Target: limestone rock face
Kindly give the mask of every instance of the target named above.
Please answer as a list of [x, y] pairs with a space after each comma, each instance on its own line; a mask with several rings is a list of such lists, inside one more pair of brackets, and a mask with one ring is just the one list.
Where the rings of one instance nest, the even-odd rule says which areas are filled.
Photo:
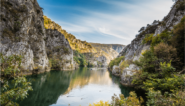
[[[49, 61], [46, 50], [47, 49], [46, 44], [48, 45], [50, 44], [54, 47], [58, 45], [57, 41], [64, 41], [65, 42], [61, 44], [70, 50], [68, 51], [71, 51], [71, 50], [68, 43], [64, 37], [60, 36], [62, 34], [52, 31], [47, 32], [51, 32], [55, 35], [53, 36], [59, 36], [49, 39], [47, 43], [46, 38], [49, 38], [48, 36], [49, 36], [46, 32], [44, 26], [44, 22], [42, 9], [37, 2], [37, 0], [1, 0], [0, 15], [1, 15], [0, 26], [0, 53], [2, 53], [7, 56], [15, 54], [20, 55], [23, 57], [21, 66], [21, 70], [27, 70], [23, 73], [27, 74], [30, 73], [39, 72], [37, 73], [48, 71], [50, 70]], [[72, 55], [72, 51], [71, 54], [63, 56], [64, 55], [60, 54], [62, 58], [62, 56], [66, 58], [66, 60], [70, 60], [72, 59], [71, 55]], [[52, 40], [57, 42], [51, 42]], [[70, 66], [68, 65], [66, 64], [66, 67]], [[58, 38], [59, 40], [56, 39]]]
[[[139, 32], [140, 32], [133, 41], [122, 50], [118, 56], [118, 57], [123, 56], [125, 56], [125, 59], [123, 60], [128, 60], [132, 61], [139, 60], [139, 59], [142, 55], [142, 51], [143, 52], [150, 49], [150, 44], [142, 44], [142, 41], [146, 35], [147, 34], [155, 34], [152, 36], [155, 36], [165, 30], [172, 30], [173, 28], [173, 26], [177, 25], [185, 14], [185, 11], [177, 8], [179, 4], [177, 3], [184, 1], [182, 0], [178, 0], [173, 6], [171, 10], [168, 15], [164, 18], [162, 22], [156, 21], [154, 21], [150, 26], [148, 23], [147, 27], [142, 27]], [[130, 66], [126, 69], [124, 69], [122, 74], [121, 76], [121, 80], [122, 84], [127, 85], [131, 85], [131, 83], [133, 74], [134, 73], [130, 74], [132, 71], [139, 70], [139, 67], [135, 66], [134, 64], [130, 64]]]
[[62, 70], [70, 70], [76, 68], [73, 65], [73, 51], [70, 46], [68, 40], [64, 37], [65, 36], [56, 30], [48, 29], [46, 31], [46, 37], [45, 41], [46, 43], [46, 47], [47, 49], [46, 50], [49, 58], [50, 57], [55, 57], [61, 60], [60, 64], [62, 68]]
[[94, 49], [88, 42], [84, 41], [82, 41], [78, 39], [73, 35], [67, 32], [66, 30], [62, 29], [62, 27], [58, 24], [53, 21], [46, 16], [42, 17], [44, 18], [44, 25], [46, 29], [55, 29], [62, 33], [69, 42], [70, 45], [73, 50], [77, 50], [81, 53], [88, 53], [90, 52], [93, 53], [97, 51], [95, 50]]
[[97, 52], [94, 53], [94, 57], [96, 58], [96, 61], [98, 61], [104, 64], [103, 65], [103, 66], [107, 66], [110, 62], [112, 60], [118, 56], [120, 50], [121, 50], [125, 47], [124, 45], [116, 44], [106, 44], [94, 43], [90, 43], [92, 46], [93, 47], [95, 48]]
[[115, 75], [119, 75], [120, 73], [120, 71], [119, 66], [114, 65], [113, 68], [112, 73]]
[[42, 19], [43, 13], [41, 8], [38, 4], [36, 0], [1, 0], [1, 13], [0, 13], [3, 19], [0, 22], [1, 27], [0, 28], [0, 40], [1, 38], [0, 45], [0, 53], [4, 53], [3, 54], [8, 56], [13, 54], [17, 54], [22, 56], [23, 58], [22, 65], [22, 69], [27, 70], [29, 70], [28, 73], [32, 72], [32, 70], [34, 70], [38, 71], [38, 69], [41, 71], [46, 71], [49, 69], [48, 60], [45, 48], [45, 43], [44, 38], [46, 37], [45, 30], [43, 22], [43, 17]]
[[124, 85], [128, 86], [132, 86], [132, 83], [131, 85], [132, 81], [132, 76], [134, 75], [135, 71], [139, 70], [139, 69], [136, 65], [132, 64], [129, 64], [131, 65], [127, 68], [123, 70], [122, 69], [121, 79], [121, 83]]

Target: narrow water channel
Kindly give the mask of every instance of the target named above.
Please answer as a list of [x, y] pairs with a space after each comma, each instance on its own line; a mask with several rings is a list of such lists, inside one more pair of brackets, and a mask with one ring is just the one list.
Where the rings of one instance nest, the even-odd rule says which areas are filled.
[[37, 75], [28, 76], [27, 79], [32, 83], [33, 91], [30, 91], [28, 97], [19, 103], [20, 105], [21, 106], [68, 106], [70, 103], [70, 106], [88, 106], [89, 104], [90, 103], [97, 102], [101, 100], [106, 101], [111, 101], [111, 97], [115, 94], [118, 95], [122, 93], [123, 94], [127, 97], [132, 89], [122, 86], [119, 82], [119, 78], [112, 76], [106, 68], [99, 68], [95, 69], [87, 68], [79, 68], [79, 69], [71, 71], [52, 71]]

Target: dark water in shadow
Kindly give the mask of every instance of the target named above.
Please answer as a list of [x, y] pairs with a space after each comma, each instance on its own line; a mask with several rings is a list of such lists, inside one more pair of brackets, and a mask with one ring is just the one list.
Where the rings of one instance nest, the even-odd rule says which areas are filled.
[[115, 94], [119, 95], [121, 93], [125, 95], [125, 97], [129, 96], [129, 92], [133, 89], [122, 86], [119, 82], [119, 78], [112, 76], [106, 68], [102, 69], [95, 69], [91, 70], [91, 68], [79, 68], [79, 69], [72, 71], [53, 71], [37, 75], [28, 76], [27, 79], [32, 83], [33, 91], [30, 91], [29, 94], [28, 98], [24, 99], [23, 101], [19, 102], [20, 106], [68, 106], [69, 103], [70, 105], [71, 106], [88, 106], [89, 103], [97, 102], [101, 100], [106, 101], [111, 101], [111, 97]]

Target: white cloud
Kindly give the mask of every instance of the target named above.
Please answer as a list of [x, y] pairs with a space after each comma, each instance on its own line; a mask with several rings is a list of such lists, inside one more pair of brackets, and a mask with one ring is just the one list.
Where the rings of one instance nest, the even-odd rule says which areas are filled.
[[[87, 13], [90, 15], [85, 15], [79, 16], [81, 15], [74, 14], [74, 18], [75, 22], [71, 23], [66, 23], [58, 21], [61, 26], [69, 32], [74, 33], [92, 33], [90, 32], [102, 33], [106, 35], [113, 36], [126, 40], [127, 40], [127, 45], [133, 39], [137, 33], [137, 32], [141, 27], [151, 23], [156, 19], [157, 20], [161, 20], [169, 11], [173, 3], [169, 0], [151, 0], [151, 2], [144, 2], [139, 4], [128, 4], [128, 3], [103, 0], [103, 2], [105, 2], [113, 5], [123, 11], [123, 12], [116, 13], [102, 12], [97, 12], [89, 10], [84, 9], [80, 7], [78, 10], [75, 6], [75, 9], [85, 13]], [[88, 36], [87, 34], [83, 36]], [[124, 10], [126, 9], [127, 11]]]

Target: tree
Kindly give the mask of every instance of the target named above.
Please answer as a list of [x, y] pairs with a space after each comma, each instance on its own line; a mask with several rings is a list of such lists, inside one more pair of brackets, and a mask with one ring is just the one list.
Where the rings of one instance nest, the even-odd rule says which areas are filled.
[[27, 97], [28, 93], [27, 92], [31, 90], [32, 90], [31, 83], [29, 82], [27, 82], [26, 78], [21, 74], [23, 73], [19, 70], [21, 63], [22, 57], [17, 55], [8, 56], [4, 56], [1, 52], [0, 55], [0, 73], [1, 77], [0, 79], [1, 85], [0, 104], [4, 106], [18, 106], [18, 105], [15, 101], [19, 99], [21, 99], [21, 100]]

